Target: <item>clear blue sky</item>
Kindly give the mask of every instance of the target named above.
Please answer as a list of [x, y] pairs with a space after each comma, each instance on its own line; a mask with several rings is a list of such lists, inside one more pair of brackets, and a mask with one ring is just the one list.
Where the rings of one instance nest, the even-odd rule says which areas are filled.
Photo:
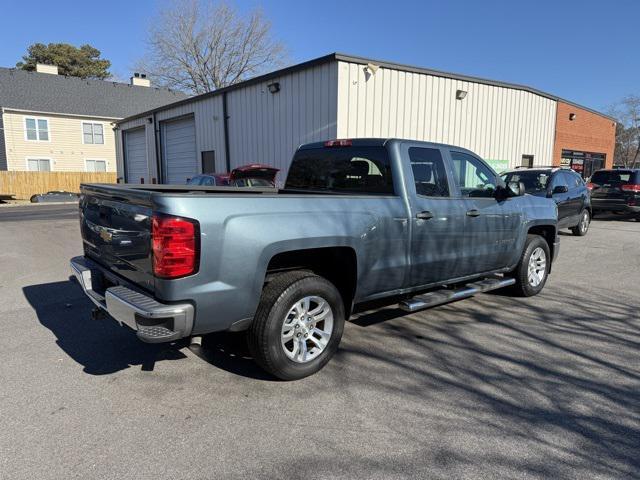
[[[335, 51], [454, 72], [525, 84], [600, 110], [628, 94], [640, 94], [640, 28], [640, 0], [503, 0], [411, 1], [397, 0], [386, 2], [351, 0], [294, 1], [260, 0], [241, 0], [235, 3], [242, 12], [259, 5], [272, 22], [275, 35], [285, 43], [289, 52], [289, 64], [303, 61]], [[162, 2], [147, 0], [110, 0], [95, 7], [72, 1], [32, 0], [28, 2], [3, 2], [0, 35], [0, 66], [14, 66], [31, 43], [67, 42], [77, 45], [89, 43], [100, 49], [105, 57], [113, 62], [112, 72], [122, 78], [128, 77], [135, 60], [143, 54], [146, 29]]]

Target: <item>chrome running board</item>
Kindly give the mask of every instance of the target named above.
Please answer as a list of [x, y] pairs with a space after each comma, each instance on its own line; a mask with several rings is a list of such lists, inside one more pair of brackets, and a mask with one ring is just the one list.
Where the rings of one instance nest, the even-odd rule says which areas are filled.
[[515, 284], [515, 278], [494, 277], [467, 284], [462, 287], [455, 289], [449, 289], [443, 288], [412, 297], [399, 303], [399, 308], [408, 312], [413, 312], [450, 302], [468, 298], [476, 294], [506, 287]]

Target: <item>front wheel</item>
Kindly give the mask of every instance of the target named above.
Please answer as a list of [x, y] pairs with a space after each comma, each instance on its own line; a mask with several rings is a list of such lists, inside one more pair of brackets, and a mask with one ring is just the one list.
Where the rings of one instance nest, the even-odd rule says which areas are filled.
[[266, 284], [253, 322], [248, 333], [249, 348], [256, 362], [266, 371], [283, 380], [294, 380], [306, 377], [321, 370], [336, 352], [344, 329], [345, 317], [343, 302], [340, 294], [333, 284], [323, 278], [308, 272], [295, 271], [279, 275]]
[[585, 236], [588, 230], [590, 223], [591, 217], [588, 210], [585, 209], [582, 213], [580, 217], [579, 223], [575, 226], [571, 228], [573, 235], [578, 236]]
[[550, 267], [551, 258], [549, 246], [543, 237], [536, 235], [528, 235], [523, 252], [517, 267], [511, 274], [515, 278], [516, 282], [513, 287], [515, 294], [527, 297], [536, 295], [543, 289], [547, 279]]

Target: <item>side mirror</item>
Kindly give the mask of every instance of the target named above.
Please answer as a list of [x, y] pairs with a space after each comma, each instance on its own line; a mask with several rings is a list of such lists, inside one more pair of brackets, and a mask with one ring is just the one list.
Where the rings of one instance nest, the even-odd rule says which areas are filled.
[[558, 194], [567, 193], [568, 191], [568, 187], [565, 185], [558, 185], [554, 187], [552, 191], [552, 195], [554, 194]]

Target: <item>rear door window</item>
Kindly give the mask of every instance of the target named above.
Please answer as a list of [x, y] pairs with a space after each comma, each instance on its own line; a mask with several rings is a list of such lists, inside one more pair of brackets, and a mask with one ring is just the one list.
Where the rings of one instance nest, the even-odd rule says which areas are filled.
[[568, 175], [570, 188], [576, 188], [580, 187], [584, 185], [584, 181], [580, 175], [572, 171], [566, 171], [565, 173]]
[[532, 194], [547, 191], [548, 184], [550, 176], [550, 171], [539, 171], [522, 169], [514, 172], [509, 172], [501, 175], [505, 183], [520, 182], [525, 186], [525, 192]]
[[408, 151], [411, 166], [414, 178], [416, 193], [419, 195], [431, 197], [448, 197], [450, 193], [443, 158], [440, 150], [436, 148], [410, 147]]
[[299, 150], [295, 155], [286, 180], [285, 189], [319, 191], [336, 193], [375, 194], [394, 194], [391, 166], [388, 153], [384, 146], [346, 146], [344, 147], [328, 147]]
[[578, 176], [572, 172], [568, 171], [564, 171], [560, 172], [564, 177], [569, 190], [577, 188], [579, 185], [579, 180], [580, 180]]
[[565, 186], [568, 190], [569, 186], [567, 182], [567, 179], [563, 173], [565, 172], [558, 171], [552, 176], [551, 185], [551, 190], [552, 190], [559, 186]]

